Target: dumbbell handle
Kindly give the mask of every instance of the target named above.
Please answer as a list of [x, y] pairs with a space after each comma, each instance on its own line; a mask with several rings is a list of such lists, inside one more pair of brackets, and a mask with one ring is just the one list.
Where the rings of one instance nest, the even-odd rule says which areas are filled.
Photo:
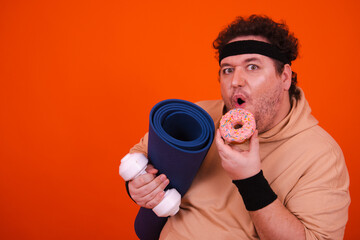
[[[126, 154], [121, 161], [119, 169], [119, 173], [122, 178], [126, 181], [131, 180], [141, 175], [146, 174], [146, 168], [148, 163], [148, 159], [144, 155], [140, 153]], [[162, 201], [156, 206], [153, 209], [157, 216], [162, 217], [166, 217], [175, 215], [179, 210], [181, 200], [181, 196], [176, 189], [170, 189], [165, 191], [165, 195]]]

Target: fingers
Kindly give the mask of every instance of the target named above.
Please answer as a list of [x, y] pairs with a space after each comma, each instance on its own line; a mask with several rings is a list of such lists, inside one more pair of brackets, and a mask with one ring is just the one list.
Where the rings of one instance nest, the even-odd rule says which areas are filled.
[[160, 176], [155, 177], [155, 175], [149, 174], [144, 174], [129, 182], [129, 191], [131, 196], [137, 204], [143, 207], [151, 208], [157, 205], [161, 201], [165, 187], [169, 184], [169, 180], [164, 174], [158, 175]]
[[147, 198], [143, 200], [147, 202], [156, 197], [157, 194], [164, 191], [165, 187], [169, 184], [169, 179], [167, 179], [165, 175], [161, 175], [157, 177], [153, 180], [153, 181], [139, 189], [141, 192], [148, 193], [143, 197], [145, 198]]
[[146, 172], [149, 173], [154, 174], [154, 175], [158, 172], [157, 168], [156, 170], [152, 164], [148, 164], [147, 169], [146, 167]]
[[222, 138], [220, 132], [220, 131], [218, 128], [215, 140], [218, 150], [218, 152], [220, 156], [223, 160], [231, 158], [236, 154], [244, 151], [237, 146], [237, 145], [226, 144]]
[[159, 204], [162, 200], [165, 194], [165, 192], [163, 191], [158, 192], [150, 201], [149, 201], [145, 203], [145, 207], [148, 208], [152, 209], [153, 208]]
[[148, 193], [152, 191], [158, 187], [161, 183], [168, 180], [164, 174], [162, 174], [158, 176], [155, 178], [155, 176], [151, 174], [145, 174], [131, 181], [132, 185], [137, 191], [148, 192]]
[[258, 131], [256, 130], [252, 136], [249, 141], [249, 146], [245, 145], [233, 145], [224, 143], [224, 141], [221, 137], [219, 129], [218, 128], [215, 140], [221, 160], [222, 168], [227, 172], [231, 179], [244, 179], [254, 175], [258, 173], [261, 168], [261, 164], [259, 152], [259, 144]]

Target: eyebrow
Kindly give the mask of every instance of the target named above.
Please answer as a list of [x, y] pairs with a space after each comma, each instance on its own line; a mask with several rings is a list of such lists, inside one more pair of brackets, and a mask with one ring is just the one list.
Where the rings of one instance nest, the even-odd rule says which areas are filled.
[[[250, 57], [243, 60], [244, 63], [254, 62], [255, 61], [257, 62], [261, 62], [261, 60], [259, 58], [255, 57]], [[222, 63], [220, 66], [220, 68], [228, 66], [233, 66], [233, 64], [227, 63]]]
[[233, 66], [233, 65], [228, 63], [224, 63], [220, 65], [220, 68], [228, 66]]
[[248, 58], [243, 61], [246, 63], [255, 61], [260, 62], [262, 61], [258, 58], [256, 57], [255, 57], [250, 57], [252, 58]]

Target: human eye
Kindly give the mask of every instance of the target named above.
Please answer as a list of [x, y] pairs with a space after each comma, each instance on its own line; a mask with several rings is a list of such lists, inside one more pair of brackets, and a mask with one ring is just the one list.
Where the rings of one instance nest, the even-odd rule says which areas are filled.
[[231, 67], [226, 67], [222, 69], [222, 73], [226, 75], [232, 74], [231, 73], [235, 70]]
[[259, 67], [257, 65], [253, 64], [249, 64], [247, 67], [248, 70], [253, 71], [259, 69]]

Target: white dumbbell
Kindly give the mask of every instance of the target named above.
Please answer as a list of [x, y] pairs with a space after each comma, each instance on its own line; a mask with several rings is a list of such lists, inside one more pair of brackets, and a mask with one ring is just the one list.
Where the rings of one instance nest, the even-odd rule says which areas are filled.
[[[146, 168], [148, 163], [148, 159], [144, 155], [140, 153], [131, 153], [133, 154], [128, 154], [123, 157], [119, 169], [119, 173], [122, 178], [126, 181], [131, 180], [141, 175], [146, 174]], [[181, 196], [176, 189], [173, 188], [165, 191], [165, 195], [162, 201], [156, 206], [152, 209], [158, 217], [166, 217], [175, 215], [179, 210], [181, 200]]]

